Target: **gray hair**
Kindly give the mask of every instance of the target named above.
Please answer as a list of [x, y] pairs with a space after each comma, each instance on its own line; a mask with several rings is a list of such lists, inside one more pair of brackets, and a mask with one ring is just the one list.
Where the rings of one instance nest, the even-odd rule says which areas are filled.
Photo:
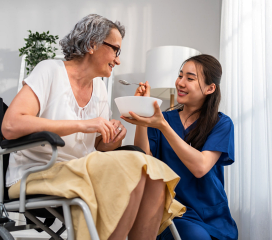
[[125, 28], [118, 20], [114, 23], [106, 18], [96, 14], [89, 14], [89, 15], [80, 20], [75, 26], [74, 29], [61, 40], [60, 39], [60, 43], [64, 56], [67, 61], [71, 60], [75, 58], [81, 58], [91, 49], [96, 45], [98, 48], [108, 36], [112, 29], [117, 29], [120, 33], [123, 39], [125, 35]]

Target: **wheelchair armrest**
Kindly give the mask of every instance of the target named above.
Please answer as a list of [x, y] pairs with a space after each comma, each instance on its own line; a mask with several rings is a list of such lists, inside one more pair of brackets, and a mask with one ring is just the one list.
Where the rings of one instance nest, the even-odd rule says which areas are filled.
[[66, 144], [65, 143], [61, 137], [54, 133], [46, 131], [42, 131], [42, 132], [33, 133], [13, 140], [2, 140], [1, 144], [1, 148], [4, 149], [10, 148], [23, 146], [24, 145], [42, 141], [46, 141], [52, 145], [53, 146], [58, 146], [62, 147]]
[[28, 135], [14, 140], [3, 140], [1, 143], [2, 153], [6, 153], [25, 149], [33, 147], [44, 144], [50, 144], [52, 148], [52, 156], [50, 160], [46, 165], [36, 166], [25, 171], [21, 179], [20, 188], [19, 212], [24, 213], [25, 211], [26, 188], [26, 180], [29, 174], [41, 171], [47, 170], [55, 164], [57, 157], [58, 153], [57, 146], [64, 147], [65, 143], [57, 134], [46, 131], [42, 131], [44, 132], [39, 132]]

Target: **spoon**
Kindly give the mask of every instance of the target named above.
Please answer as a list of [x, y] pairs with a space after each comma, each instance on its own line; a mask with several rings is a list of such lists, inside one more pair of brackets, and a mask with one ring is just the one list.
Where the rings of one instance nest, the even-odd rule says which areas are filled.
[[119, 84], [120, 83], [124, 85], [129, 85], [134, 84], [140, 86], [140, 84], [138, 83], [130, 83], [125, 80], [119, 80]]

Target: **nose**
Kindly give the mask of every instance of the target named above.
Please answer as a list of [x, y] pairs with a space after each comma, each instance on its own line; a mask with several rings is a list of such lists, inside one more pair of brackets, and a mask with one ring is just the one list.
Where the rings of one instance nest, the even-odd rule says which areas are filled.
[[118, 57], [116, 57], [114, 61], [116, 65], [120, 65], [121, 62], [120, 61], [119, 55]]
[[178, 77], [176, 81], [176, 86], [185, 87], [185, 82], [184, 78], [185, 77], [181, 78]]

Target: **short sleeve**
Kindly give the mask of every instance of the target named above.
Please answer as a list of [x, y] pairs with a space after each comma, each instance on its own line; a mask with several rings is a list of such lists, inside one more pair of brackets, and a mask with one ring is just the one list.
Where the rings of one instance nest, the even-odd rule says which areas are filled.
[[30, 87], [37, 97], [39, 101], [40, 107], [39, 116], [41, 116], [45, 109], [49, 97], [51, 85], [52, 83], [52, 73], [51, 75], [52, 70], [52, 66], [53, 62], [49, 60], [44, 60], [46, 61], [42, 61], [39, 63], [37, 65], [30, 74], [23, 82], [23, 84], [27, 84]]
[[160, 156], [159, 146], [160, 142], [160, 132], [159, 130], [154, 128], [148, 127], [147, 130], [149, 143], [150, 147], [150, 151], [152, 152], [153, 157], [158, 158], [156, 159], [161, 159]]
[[217, 151], [222, 152], [222, 153], [219, 159], [216, 164], [223, 165], [229, 165], [233, 163], [234, 161], [234, 126], [232, 120], [227, 116], [223, 114], [222, 113], [219, 121], [215, 126], [209, 135], [202, 149], [202, 151]]

